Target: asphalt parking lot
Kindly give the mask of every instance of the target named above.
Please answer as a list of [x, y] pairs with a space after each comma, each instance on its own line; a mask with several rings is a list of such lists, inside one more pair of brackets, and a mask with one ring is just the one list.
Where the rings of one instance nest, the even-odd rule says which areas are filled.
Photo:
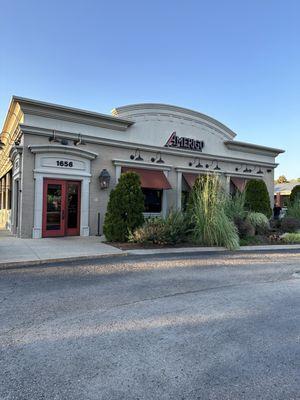
[[283, 400], [300, 399], [300, 252], [293, 251], [276, 253], [199, 255], [103, 259], [100, 261], [0, 270], [0, 400], [20, 399], [24, 400], [47, 399], [72, 400], [113, 399], [210, 399], [223, 400], [246, 399]]

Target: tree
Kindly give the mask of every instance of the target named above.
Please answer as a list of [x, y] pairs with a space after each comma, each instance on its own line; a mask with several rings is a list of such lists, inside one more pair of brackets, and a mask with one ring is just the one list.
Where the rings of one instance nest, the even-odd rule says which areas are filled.
[[272, 215], [272, 211], [270, 203], [270, 199], [268, 191], [265, 182], [261, 180], [249, 180], [246, 185], [245, 192], [245, 208], [250, 211], [264, 213], [269, 219]]
[[291, 192], [290, 199], [290, 203], [293, 204], [296, 200], [300, 200], [300, 185], [296, 185], [296, 187], [295, 185]]
[[144, 208], [144, 196], [141, 189], [139, 176], [135, 173], [131, 172], [122, 174], [115, 188], [111, 191], [104, 223], [104, 233], [108, 241], [118, 241], [123, 242], [128, 240], [128, 235], [135, 229], [143, 224], [144, 220], [143, 214]]
[[287, 183], [289, 182], [285, 176], [283, 175], [281, 175], [281, 177], [280, 175], [276, 181], [276, 183], [280, 184], [283, 183]]

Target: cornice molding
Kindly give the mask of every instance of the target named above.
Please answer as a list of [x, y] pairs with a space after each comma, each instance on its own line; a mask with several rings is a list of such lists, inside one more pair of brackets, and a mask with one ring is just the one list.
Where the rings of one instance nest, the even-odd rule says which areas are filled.
[[178, 172], [187, 173], [195, 173], [201, 175], [207, 174], [214, 175], [220, 175], [238, 177], [248, 178], [257, 179], [263, 179], [265, 175], [259, 175], [257, 176], [253, 174], [240, 173], [232, 172], [227, 170], [215, 171], [207, 169], [201, 169], [197, 168], [180, 166], [181, 167], [177, 167], [174, 169]]
[[112, 160], [112, 161], [115, 166], [119, 166], [139, 168], [143, 168], [147, 167], [147, 169], [158, 170], [164, 170], [169, 171], [171, 170], [173, 166], [171, 165], [161, 164], [157, 164], [148, 162], [132, 161], [127, 160], [115, 159], [116, 160]]
[[[189, 151], [181, 149], [174, 149], [166, 147], [154, 146], [147, 145], [140, 143], [130, 143], [122, 141], [118, 141], [113, 139], [106, 139], [88, 135], [82, 135], [82, 137], [86, 143], [95, 144], [100, 144], [106, 146], [110, 146], [129, 149], [131, 150], [138, 149], [155, 153], [160, 152], [163, 154], [167, 154], [180, 157], [191, 158], [191, 159], [198, 158], [202, 160], [215, 160], [227, 162], [233, 162], [239, 164], [248, 164], [250, 165], [255, 164], [262, 167], [276, 168], [278, 164], [274, 163], [234, 157], [223, 156], [201, 152]], [[53, 130], [21, 124], [20, 126], [24, 134], [40, 135], [41, 136], [49, 137], [53, 135]], [[65, 138], [71, 140], [77, 139], [78, 134], [72, 132], [60, 131], [55, 131], [57, 138]]]
[[276, 157], [280, 154], [285, 152], [285, 150], [274, 148], [258, 145], [244, 142], [236, 141], [225, 141], [224, 143], [227, 148], [234, 151], [239, 151], [247, 153], [251, 153], [263, 155]]
[[15, 145], [10, 149], [9, 156], [9, 158], [13, 164], [15, 158], [18, 154], [22, 154], [23, 152], [23, 146]]
[[127, 114], [129, 118], [137, 112], [137, 111], [145, 114], [149, 113], [153, 113], [154, 110], [159, 111], [160, 114], [170, 115], [174, 114], [178, 117], [180, 113], [183, 118], [187, 116], [192, 117], [195, 121], [199, 121], [204, 120], [208, 122], [213, 126], [217, 126], [224, 132], [232, 139], [237, 135], [229, 128], [225, 125], [217, 120], [205, 114], [190, 109], [172, 105], [157, 103], [142, 103], [138, 104], [129, 105], [118, 107], [112, 110], [112, 115], [117, 116], [122, 116], [122, 114]]
[[34, 154], [39, 153], [58, 153], [77, 156], [91, 160], [95, 159], [98, 155], [97, 153], [92, 152], [73, 147], [71, 147], [60, 145], [28, 145], [29, 150]]
[[27, 114], [57, 119], [83, 124], [92, 125], [114, 130], [124, 131], [135, 122], [109, 115], [99, 113], [81, 109], [45, 102], [14, 96], [13, 101], [19, 104], [24, 114]]

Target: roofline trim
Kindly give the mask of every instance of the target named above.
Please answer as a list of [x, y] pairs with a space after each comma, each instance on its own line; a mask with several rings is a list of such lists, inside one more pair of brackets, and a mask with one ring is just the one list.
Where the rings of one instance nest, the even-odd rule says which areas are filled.
[[271, 155], [269, 154], [276, 156], [285, 152], [285, 150], [269, 147], [245, 142], [237, 141], [225, 141], [224, 144], [230, 149], [235, 151], [250, 152], [254, 152], [258, 154]]
[[[55, 111], [59, 113], [60, 112], [72, 119], [76, 121], [76, 115], [78, 116], [85, 117], [85, 121], [81, 119], [75, 122], [88, 123], [88, 119], [92, 125], [97, 125], [97, 122], [102, 125], [105, 124], [107, 128], [125, 130], [130, 126], [134, 124], [134, 121], [129, 120], [110, 115], [87, 110], [78, 108], [71, 107], [58, 104], [41, 101], [23, 97], [16, 96], [12, 96], [11, 104], [15, 103], [19, 103], [24, 112], [30, 112], [36, 115], [42, 115], [50, 117], [51, 112], [55, 115]], [[73, 114], [73, 119], [70, 115]]]
[[173, 105], [166, 104], [160, 103], [136, 103], [138, 104], [127, 105], [115, 108], [112, 111], [112, 115], [116, 116], [123, 112], [130, 112], [136, 110], [138, 111], [150, 109], [155, 109], [164, 110], [170, 112], [176, 112], [184, 114], [200, 119], [204, 119], [212, 124], [217, 126], [226, 132], [230, 137], [234, 138], [237, 134], [225, 125], [217, 120], [205, 114], [201, 113], [197, 111], [186, 108]]

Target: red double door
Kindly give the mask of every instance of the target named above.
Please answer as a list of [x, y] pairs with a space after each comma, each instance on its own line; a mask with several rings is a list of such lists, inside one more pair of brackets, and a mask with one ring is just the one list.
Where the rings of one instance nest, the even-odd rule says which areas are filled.
[[75, 236], [80, 234], [80, 201], [81, 185], [79, 181], [74, 181], [50, 179], [44, 179], [43, 196], [43, 227], [42, 231], [43, 237], [68, 236]]

